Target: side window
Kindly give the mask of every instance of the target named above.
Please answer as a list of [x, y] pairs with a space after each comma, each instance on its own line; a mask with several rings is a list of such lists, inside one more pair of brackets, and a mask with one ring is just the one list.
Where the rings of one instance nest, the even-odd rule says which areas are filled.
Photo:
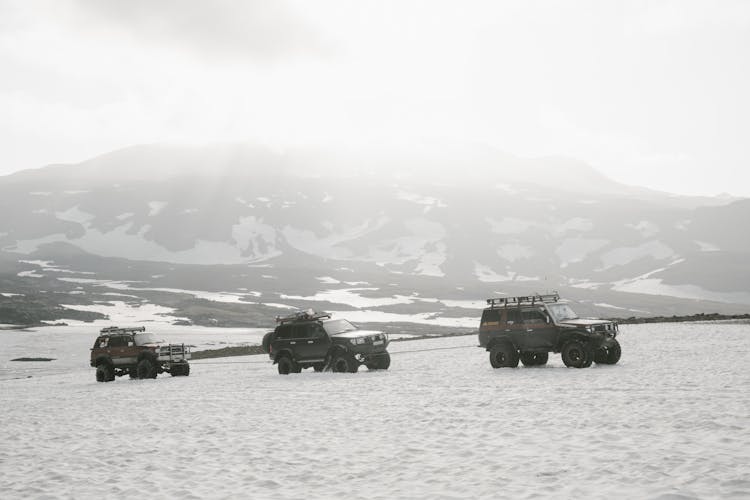
[[125, 347], [127, 344], [124, 336], [114, 336], [110, 338], [110, 347]]
[[319, 324], [316, 324], [311, 327], [310, 332], [310, 337], [313, 338], [322, 338], [327, 336], [327, 335], [323, 327]]
[[292, 325], [281, 325], [278, 329], [276, 338], [280, 339], [288, 339], [292, 337]]
[[299, 339], [303, 339], [309, 337], [309, 333], [310, 329], [308, 324], [298, 324], [293, 326], [292, 333], [292, 338]]
[[522, 312], [522, 318], [524, 323], [545, 323], [545, 318], [543, 314], [538, 310], [534, 309], [535, 310], [526, 310]]
[[500, 315], [501, 311], [498, 309], [488, 309], [483, 311], [481, 322], [482, 325], [495, 325], [499, 324], [500, 320]]
[[95, 343], [95, 348], [104, 348], [108, 347], [108, 337], [99, 337]]
[[507, 313], [506, 320], [508, 324], [513, 324], [517, 323], [521, 321], [521, 314], [519, 310], [517, 309], [507, 309]]

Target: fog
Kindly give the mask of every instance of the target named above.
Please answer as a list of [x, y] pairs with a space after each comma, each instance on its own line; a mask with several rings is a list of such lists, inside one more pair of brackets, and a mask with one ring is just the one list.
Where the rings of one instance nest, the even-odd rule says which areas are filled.
[[476, 144], [522, 158], [561, 157], [588, 164], [616, 181], [682, 194], [750, 196], [747, 146], [750, 74], [750, 5], [744, 2], [655, 1], [651, 2], [394, 2], [296, 1], [274, 2], [189, 1], [133, 2], [66, 0], [5, 1], [0, 6], [0, 132], [5, 140], [0, 156], [0, 174], [54, 163], [79, 162], [110, 151], [141, 143], [197, 144], [235, 142], [279, 148], [308, 147], [399, 151], [397, 145], [441, 143]]

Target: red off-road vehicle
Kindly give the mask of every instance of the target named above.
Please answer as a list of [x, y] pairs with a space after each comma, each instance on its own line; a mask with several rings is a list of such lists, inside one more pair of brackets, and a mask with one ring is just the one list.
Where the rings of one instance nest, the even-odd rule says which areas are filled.
[[183, 344], [168, 344], [157, 339], [153, 334], [145, 333], [145, 327], [121, 328], [115, 326], [102, 329], [91, 351], [90, 365], [96, 368], [96, 381], [101, 382], [113, 381], [116, 376], [122, 376], [127, 374], [132, 378], [144, 379], [149, 378], [156, 378], [158, 374], [166, 372], [174, 376], [188, 376], [190, 372], [188, 360], [191, 356], [190, 349]]
[[543, 365], [547, 363], [549, 352], [560, 353], [564, 364], [569, 367], [582, 368], [589, 367], [594, 362], [601, 364], [616, 364], [622, 355], [620, 345], [616, 338], [618, 331], [618, 324], [608, 320], [579, 318], [568, 304], [560, 300], [557, 294], [495, 298], [487, 299], [488, 306], [483, 312], [479, 329], [479, 345], [489, 351], [490, 364], [495, 368], [504, 367], [516, 367], [520, 361], [526, 366]]

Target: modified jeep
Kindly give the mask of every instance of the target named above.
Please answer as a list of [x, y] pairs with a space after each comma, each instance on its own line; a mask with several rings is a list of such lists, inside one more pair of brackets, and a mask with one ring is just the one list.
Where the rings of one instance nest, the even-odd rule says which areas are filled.
[[115, 326], [102, 329], [91, 350], [90, 365], [96, 368], [96, 381], [101, 382], [111, 382], [118, 376], [128, 375], [132, 378], [145, 379], [156, 378], [158, 374], [166, 372], [174, 376], [188, 376], [190, 372], [189, 360], [191, 356], [190, 349], [183, 344], [168, 344], [158, 340], [152, 333], [145, 333], [145, 327], [121, 328]]
[[560, 300], [559, 294], [551, 294], [487, 299], [488, 306], [483, 312], [479, 329], [479, 345], [489, 351], [490, 364], [494, 368], [518, 366], [519, 360], [526, 366], [546, 365], [550, 352], [560, 353], [566, 367], [587, 368], [594, 362], [601, 364], [617, 364], [621, 355], [621, 349], [616, 337], [618, 333], [618, 324], [609, 320], [579, 318], [570, 305]]
[[332, 319], [329, 313], [307, 310], [297, 312], [288, 316], [276, 318], [277, 325], [274, 331], [267, 333], [264, 337], [262, 347], [276, 366], [279, 374], [300, 373], [302, 369], [311, 368], [318, 372], [326, 371], [356, 373], [362, 364], [371, 370], [387, 370], [390, 365], [390, 356], [387, 350], [389, 340], [384, 332], [361, 330], [345, 319]]

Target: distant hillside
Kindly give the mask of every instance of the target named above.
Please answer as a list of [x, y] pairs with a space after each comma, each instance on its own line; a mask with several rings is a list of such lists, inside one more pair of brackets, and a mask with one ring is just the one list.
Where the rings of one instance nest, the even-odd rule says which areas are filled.
[[[582, 302], [584, 309], [613, 316], [744, 312], [750, 309], [750, 241], [743, 228], [750, 215], [750, 200], [733, 201], [683, 197], [617, 184], [584, 164], [564, 159], [520, 159], [484, 148], [420, 149], [392, 153], [293, 151], [278, 152], [241, 145], [189, 148], [149, 145], [124, 149], [75, 165], [57, 165], [0, 177], [0, 208], [6, 216], [0, 220], [0, 246], [7, 262], [46, 260], [59, 270], [45, 273], [54, 277], [121, 279], [148, 268], [150, 274], [139, 278], [151, 286], [221, 291], [260, 289], [277, 303], [283, 296], [312, 297], [313, 292], [358, 287], [347, 283], [367, 282], [368, 294], [389, 296], [391, 291], [460, 300], [483, 299], [487, 295], [556, 289]], [[42, 283], [22, 270], [8, 275], [31, 285]], [[33, 274], [34, 264], [21, 264]]]

